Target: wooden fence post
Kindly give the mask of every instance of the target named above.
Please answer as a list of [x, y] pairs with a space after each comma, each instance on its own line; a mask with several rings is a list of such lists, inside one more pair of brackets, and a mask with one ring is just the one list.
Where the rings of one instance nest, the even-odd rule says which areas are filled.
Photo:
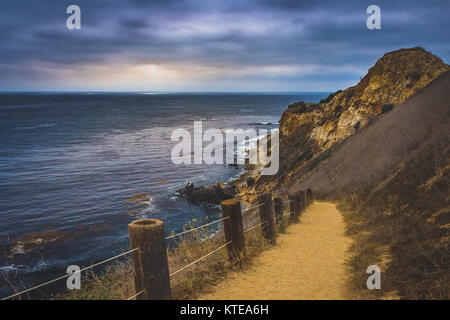
[[296, 193], [297, 194], [298, 212], [298, 218], [300, 217], [306, 207], [306, 203], [305, 192], [304, 190], [301, 190]]
[[297, 192], [294, 194], [295, 202], [295, 222], [299, 222], [300, 212], [301, 211], [300, 196], [299, 192]]
[[261, 206], [259, 209], [260, 217], [261, 222], [266, 221], [266, 222], [262, 224], [262, 231], [263, 237], [269, 241], [272, 245], [276, 245], [276, 240], [274, 228], [274, 218], [273, 214], [272, 197], [270, 192], [265, 194], [259, 195], [258, 199]]
[[277, 225], [278, 223], [280, 226], [280, 232], [284, 233], [285, 231], [285, 227], [283, 213], [283, 202], [281, 198], [279, 197], [277, 197], [273, 199], [274, 205], [275, 217], [277, 221]]
[[297, 210], [296, 199], [297, 201], [296, 196], [295, 194], [292, 194], [288, 195], [289, 200], [290, 212], [290, 220], [294, 222], [296, 219], [296, 212]]
[[129, 234], [131, 249], [140, 248], [132, 253], [132, 258], [134, 267], [135, 279], [135, 292], [140, 294], [135, 298], [139, 300], [171, 300], [170, 283], [165, 238], [164, 225], [161, 220], [153, 219], [140, 219], [132, 222], [128, 225]]
[[313, 194], [311, 189], [309, 187], [307, 190], [307, 204], [309, 205], [313, 203]]
[[230, 262], [236, 262], [236, 261], [240, 263], [241, 259], [245, 254], [245, 241], [243, 227], [243, 222], [241, 209], [240, 202], [235, 199], [229, 199], [221, 202], [222, 208], [222, 217], [227, 218], [224, 222], [224, 230], [226, 242], [231, 242], [227, 247], [228, 258]]

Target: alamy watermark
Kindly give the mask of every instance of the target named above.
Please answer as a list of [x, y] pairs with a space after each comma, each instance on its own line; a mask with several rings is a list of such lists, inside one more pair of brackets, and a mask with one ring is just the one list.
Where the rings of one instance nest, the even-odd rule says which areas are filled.
[[[245, 164], [247, 159], [247, 164], [260, 166], [260, 175], [274, 175], [278, 172], [279, 166], [279, 137], [278, 132], [270, 132], [266, 129], [259, 129], [258, 132], [254, 129], [219, 129], [211, 128], [203, 132], [203, 126], [202, 121], [194, 121], [193, 139], [190, 131], [186, 129], [180, 128], [173, 131], [171, 137], [171, 141], [179, 141], [172, 149], [171, 156], [172, 162], [177, 165], [186, 164]], [[240, 154], [237, 151], [238, 146], [243, 147], [245, 152]], [[205, 142], [209, 144], [205, 147], [203, 146]], [[253, 146], [252, 141], [257, 141]]]
[[77, 5], [71, 5], [67, 7], [66, 13], [71, 15], [67, 18], [66, 23], [66, 27], [70, 30], [72, 30], [77, 29], [77, 30], [81, 29], [81, 10], [79, 6]]
[[67, 278], [66, 285], [69, 290], [77, 289], [81, 289], [81, 270], [79, 266], [75, 265], [71, 265], [67, 267], [66, 272], [68, 274], [73, 274]]
[[381, 289], [381, 271], [379, 267], [375, 265], [371, 265], [367, 268], [366, 272], [367, 274], [371, 274], [368, 278], [366, 282], [367, 287], [369, 290], [376, 289]]
[[368, 5], [366, 12], [368, 14], [372, 14], [367, 18], [366, 22], [366, 25], [369, 30], [377, 29], [381, 29], [381, 10], [379, 6], [377, 5], [370, 5], [369, 7]]

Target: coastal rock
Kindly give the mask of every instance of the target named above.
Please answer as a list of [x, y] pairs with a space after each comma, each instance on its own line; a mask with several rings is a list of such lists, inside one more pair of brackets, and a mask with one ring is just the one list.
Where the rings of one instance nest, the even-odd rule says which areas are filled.
[[225, 185], [222, 183], [217, 183], [213, 185], [205, 187], [203, 186], [195, 187], [193, 182], [189, 181], [184, 188], [176, 191], [183, 197], [186, 198], [188, 202], [199, 205], [202, 204], [218, 204], [224, 200], [233, 198], [236, 192], [236, 188], [233, 186]]
[[25, 254], [31, 251], [36, 249], [41, 248], [45, 245], [58, 241], [68, 240], [73, 239], [80, 234], [73, 232], [69, 232], [61, 230], [51, 229], [53, 230], [48, 230], [36, 232], [27, 233], [16, 240], [6, 245], [6, 251], [7, 257], [11, 258], [15, 255], [20, 255]]
[[449, 66], [440, 59], [432, 54], [419, 47], [402, 49], [387, 53], [375, 63], [357, 85], [343, 90], [339, 90], [317, 104], [296, 103], [292, 105], [284, 113], [280, 122], [281, 137], [288, 137], [296, 133], [299, 128], [311, 125], [313, 129], [308, 134], [314, 144], [319, 147], [321, 151], [325, 150], [352, 135], [369, 124], [370, 120], [382, 113], [383, 106], [391, 104], [395, 107], [429, 84], [433, 80], [449, 70]]
[[124, 200], [123, 201], [128, 203], [135, 204], [148, 204], [153, 201], [153, 200], [149, 193], [138, 193], [140, 194], [135, 194], [131, 197]]

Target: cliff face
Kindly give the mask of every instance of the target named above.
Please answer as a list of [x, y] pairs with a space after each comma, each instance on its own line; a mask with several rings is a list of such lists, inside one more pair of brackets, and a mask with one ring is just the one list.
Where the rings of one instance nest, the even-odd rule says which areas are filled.
[[[445, 172], [448, 162], [450, 139], [449, 131], [450, 103], [448, 98], [450, 85], [450, 71], [441, 76], [415, 95], [388, 113], [374, 119], [370, 126], [358, 133], [348, 138], [335, 148], [329, 158], [319, 163], [315, 169], [308, 172], [294, 183], [295, 189], [304, 189], [309, 187], [326, 196], [330, 196], [338, 199], [343, 198], [351, 194], [356, 195], [367, 190], [371, 191], [385, 187], [399, 171], [416, 172], [412, 176], [417, 177], [418, 171], [426, 177], [423, 181], [418, 181], [416, 187], [423, 184], [434, 176]], [[430, 162], [430, 167], [435, 166], [435, 170], [424, 172], [425, 162]], [[423, 170], [413, 160], [417, 159], [422, 155]], [[412, 165], [405, 171], [404, 165], [414, 163], [414, 170]], [[413, 192], [411, 188], [405, 192]]]
[[418, 91], [426, 86], [434, 79], [448, 70], [449, 66], [433, 55], [420, 48], [413, 48], [409, 49], [402, 49], [388, 53], [378, 60], [374, 66], [370, 68], [366, 76], [355, 86], [336, 93], [329, 100], [308, 108], [303, 112], [295, 107], [289, 109], [284, 113], [280, 123], [280, 131], [284, 137], [288, 137], [299, 127], [313, 123], [314, 127], [309, 134], [314, 143], [323, 150], [332, 146], [337, 142], [341, 141], [367, 125], [371, 119], [382, 113], [383, 106], [393, 105], [393, 107], [402, 103]]
[[[387, 53], [375, 63], [357, 85], [332, 94], [317, 104], [306, 104], [302, 102], [293, 104], [284, 112], [280, 121], [280, 169], [278, 175], [271, 177], [258, 177], [255, 187], [256, 191], [271, 190], [289, 186], [294, 181], [310, 170], [315, 168], [319, 162], [329, 157], [336, 144], [344, 140], [364, 128], [377, 116], [388, 111], [402, 103], [444, 73], [449, 70], [449, 66], [437, 57], [421, 48], [409, 48]], [[255, 191], [250, 188], [246, 191]]]

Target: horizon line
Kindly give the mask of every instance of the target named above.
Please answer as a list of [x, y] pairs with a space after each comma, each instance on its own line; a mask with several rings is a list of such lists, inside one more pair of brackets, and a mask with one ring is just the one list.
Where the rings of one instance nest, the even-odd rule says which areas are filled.
[[220, 93], [250, 93], [261, 94], [265, 93], [278, 94], [286, 94], [309, 93], [328, 93], [333, 91], [233, 91], [214, 91], [210, 90], [200, 91], [145, 91], [123, 90], [124, 91], [117, 90], [107, 90], [101, 91], [93, 90], [0, 90], [0, 94], [17, 93], [85, 93], [94, 94], [117, 93], [124, 93], [147, 94], [149, 95], [154, 94], [168, 94], [191, 93]]

